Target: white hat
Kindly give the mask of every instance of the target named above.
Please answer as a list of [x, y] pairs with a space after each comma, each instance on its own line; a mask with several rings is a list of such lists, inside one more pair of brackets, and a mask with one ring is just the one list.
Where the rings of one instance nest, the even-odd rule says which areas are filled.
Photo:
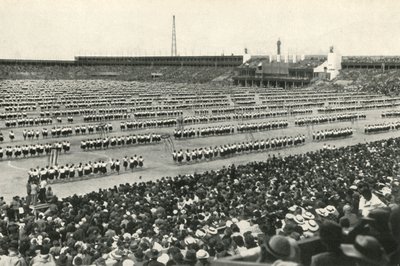
[[316, 222], [315, 220], [308, 220], [307, 222], [308, 226], [308, 230], [312, 232], [314, 232], [318, 231], [319, 227], [319, 226]]
[[125, 259], [122, 263], [122, 266], [134, 266], [135, 265], [134, 261], [129, 259]]
[[159, 243], [155, 242], [154, 243], [152, 248], [160, 252], [162, 252], [163, 248]]
[[294, 216], [294, 220], [296, 223], [301, 225], [305, 223], [304, 219], [302, 215], [298, 214], [299, 215]]
[[307, 211], [308, 212], [304, 212], [302, 215], [305, 219], [310, 220], [314, 219], [315, 217], [312, 213]]
[[329, 205], [325, 207], [325, 210], [328, 212], [333, 214], [337, 212], [336, 208], [334, 206], [330, 205]]
[[217, 229], [213, 227], [209, 227], [207, 231], [208, 231], [208, 233], [212, 235], [216, 235], [218, 233]]
[[285, 218], [289, 220], [293, 220], [294, 219], [294, 215], [291, 213], [287, 213], [285, 216]]
[[205, 259], [209, 258], [209, 253], [206, 251], [202, 249], [201, 249], [197, 251], [196, 254], [196, 258], [199, 259]]
[[124, 233], [123, 236], [124, 239], [130, 239], [131, 238], [131, 234], [129, 233]]
[[298, 225], [302, 227], [303, 231], [308, 231], [309, 229], [309, 225], [307, 221], [303, 222], [305, 223]]
[[316, 208], [316, 213], [321, 216], [323, 217], [327, 217], [329, 214], [327, 210], [323, 208], [318, 208], [317, 210]]
[[187, 236], [184, 240], [184, 242], [187, 246], [191, 244], [195, 244], [196, 242], [196, 240], [191, 236]]
[[197, 229], [195, 233], [196, 237], [202, 238], [203, 237], [207, 234], [206, 233], [203, 229]]
[[157, 261], [165, 265], [167, 265], [168, 262], [170, 258], [169, 259], [169, 255], [164, 253], [165, 254], [162, 254], [159, 258], [158, 256]]

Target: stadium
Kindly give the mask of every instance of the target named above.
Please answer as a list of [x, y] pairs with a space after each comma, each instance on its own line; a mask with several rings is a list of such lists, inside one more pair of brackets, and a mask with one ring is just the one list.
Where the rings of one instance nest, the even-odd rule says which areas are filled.
[[265, 53], [251, 54], [246, 47], [243, 53], [223, 55], [178, 55], [175, 20], [173, 15], [171, 55], [75, 55], [71, 60], [3, 58], [0, 63], [0, 265], [61, 266], [96, 265], [118, 266], [129, 265], [214, 265], [218, 266], [233, 265], [400, 265], [400, 229], [400, 56], [378, 56], [340, 55], [334, 47], [325, 47], [323, 52], [306, 54], [284, 51], [286, 43], [280, 39], [268, 40], [274, 48]]

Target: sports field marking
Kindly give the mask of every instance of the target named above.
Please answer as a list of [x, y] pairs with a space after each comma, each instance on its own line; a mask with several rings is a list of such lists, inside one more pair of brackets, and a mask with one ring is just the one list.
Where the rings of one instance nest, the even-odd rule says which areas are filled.
[[28, 171], [28, 169], [15, 166], [11, 164], [11, 161], [8, 161], [8, 166], [15, 169], [26, 171]]
[[90, 154], [102, 157], [105, 157], [109, 159], [107, 160], [111, 160], [112, 158], [104, 154], [97, 153], [95, 152], [90, 152], [87, 151], [83, 152], [74, 152], [74, 154], [78, 153], [83, 154]]

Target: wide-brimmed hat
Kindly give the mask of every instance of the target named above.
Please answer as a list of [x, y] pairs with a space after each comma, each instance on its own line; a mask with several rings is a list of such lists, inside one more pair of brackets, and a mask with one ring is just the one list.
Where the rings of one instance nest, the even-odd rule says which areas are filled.
[[303, 218], [308, 219], [306, 220], [311, 220], [315, 219], [315, 217], [312, 213], [307, 211], [308, 212], [305, 212], [302, 214]]
[[305, 223], [304, 219], [302, 215], [299, 214], [294, 217], [294, 221], [298, 224], [301, 225]]
[[266, 250], [272, 255], [277, 258], [280, 259], [284, 260], [288, 258], [293, 254], [293, 250], [289, 241], [286, 237], [278, 235], [273, 235], [270, 239], [265, 245]]
[[303, 224], [299, 224], [298, 226], [302, 227], [303, 231], [308, 231], [309, 230], [309, 226], [306, 220]]
[[308, 226], [308, 230], [312, 232], [315, 232], [319, 230], [319, 226], [316, 222], [315, 220], [308, 220], [307, 222]]
[[201, 238], [205, 236], [206, 236], [206, 232], [202, 229], [197, 229], [195, 233], [196, 237]]
[[209, 227], [207, 231], [208, 233], [212, 235], [216, 235], [218, 233], [217, 229], [213, 227]]
[[325, 208], [318, 208], [317, 207], [316, 212], [319, 216], [326, 217], [330, 214], [329, 213]]
[[379, 242], [374, 237], [362, 235], [358, 235], [355, 240], [355, 244], [341, 244], [341, 248], [344, 254], [350, 257], [356, 258], [374, 265], [386, 265], [389, 260], [383, 248]]
[[116, 260], [120, 260], [122, 259], [122, 255], [121, 251], [117, 250], [112, 251], [110, 254], [109, 254], [112, 259]]
[[325, 207], [325, 210], [331, 214], [333, 214], [337, 212], [336, 208], [332, 205], [329, 205]]
[[187, 245], [187, 246], [191, 244], [195, 244], [196, 243], [196, 239], [191, 236], [187, 236], [184, 240], [185, 245]]
[[292, 220], [294, 219], [294, 215], [292, 213], [288, 213], [285, 215], [285, 219]]
[[196, 254], [196, 258], [199, 259], [208, 259], [209, 257], [209, 253], [205, 250], [201, 249], [197, 251]]
[[159, 258], [158, 256], [157, 261], [165, 265], [167, 265], [168, 262], [170, 258], [169, 259], [169, 255], [164, 253], [165, 254], [162, 254]]
[[122, 266], [134, 266], [135, 264], [133, 260], [129, 259], [125, 259], [122, 263]]

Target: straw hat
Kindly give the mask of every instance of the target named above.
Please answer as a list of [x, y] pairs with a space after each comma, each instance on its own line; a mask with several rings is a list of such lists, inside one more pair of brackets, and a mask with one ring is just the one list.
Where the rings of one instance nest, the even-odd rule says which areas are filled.
[[363, 261], [373, 265], [386, 265], [389, 260], [383, 248], [379, 242], [375, 238], [370, 236], [358, 235], [355, 240], [355, 244], [341, 244], [341, 248], [344, 254], [350, 257], [356, 258]]

